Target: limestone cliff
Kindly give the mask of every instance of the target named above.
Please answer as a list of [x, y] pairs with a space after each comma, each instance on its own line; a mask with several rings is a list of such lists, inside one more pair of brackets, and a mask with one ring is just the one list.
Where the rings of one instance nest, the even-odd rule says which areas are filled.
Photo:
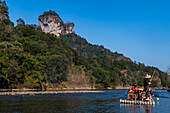
[[68, 34], [70, 33], [74, 33], [74, 23], [64, 23], [57, 13], [55, 11], [51, 11], [51, 10], [47, 12], [44, 12], [44, 14], [39, 16], [39, 18], [38, 18], [40, 26], [43, 32], [54, 34], [59, 37], [62, 35]]

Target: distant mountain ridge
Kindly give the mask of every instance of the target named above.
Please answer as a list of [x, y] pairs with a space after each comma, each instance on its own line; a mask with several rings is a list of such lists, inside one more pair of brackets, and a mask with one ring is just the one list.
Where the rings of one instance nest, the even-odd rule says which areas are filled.
[[122, 60], [131, 61], [131, 59], [126, 57], [122, 54], [120, 54], [116, 52], [112, 52], [108, 49], [104, 48], [104, 46], [94, 45], [91, 44], [87, 42], [87, 40], [81, 37], [76, 34], [72, 33], [73, 34], [62, 35], [61, 38], [63, 38], [64, 41], [68, 43], [68, 45], [77, 51], [78, 51], [78, 52], [82, 58], [87, 58], [92, 57], [90, 58], [97, 57], [107, 56], [116, 60]]

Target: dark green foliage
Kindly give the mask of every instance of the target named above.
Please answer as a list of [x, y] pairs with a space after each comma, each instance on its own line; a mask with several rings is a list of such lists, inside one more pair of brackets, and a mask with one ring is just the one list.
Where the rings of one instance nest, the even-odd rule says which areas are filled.
[[17, 25], [21, 24], [24, 25], [25, 25], [24, 19], [23, 21], [20, 17], [17, 21]]
[[[153, 67], [146, 66], [140, 63], [138, 64], [133, 63], [133, 62], [122, 60], [118, 61], [106, 56], [103, 57], [90, 58], [86, 59], [86, 61], [88, 65], [86, 65], [86, 68], [93, 71], [92, 75], [96, 78], [96, 83], [102, 84], [103, 87], [114, 87], [118, 85], [125, 86], [127, 86], [135, 84], [140, 87], [144, 85], [143, 82], [145, 75], [148, 74], [152, 75], [153, 73], [154, 70], [155, 72], [155, 74], [153, 78], [154, 79], [157, 77], [159, 77], [161, 81], [162, 86], [166, 86], [167, 82], [167, 77], [168, 77], [166, 73], [162, 72], [158, 69]], [[152, 84], [153, 85], [151, 86], [158, 87], [158, 81], [153, 80]], [[122, 76], [124, 75], [120, 72], [123, 70], [127, 70], [127, 76]]]
[[60, 37], [63, 38], [64, 41], [68, 43], [69, 46], [75, 49], [79, 52], [80, 56], [84, 58], [95, 57], [109, 56], [110, 57], [114, 59], [120, 60], [123, 59], [128, 61], [132, 61], [130, 59], [125, 57], [125, 56], [122, 55], [124, 54], [119, 54], [116, 52], [114, 53], [112, 52], [108, 49], [104, 48], [104, 46], [93, 45], [89, 43], [83, 38], [82, 38], [79, 36], [73, 33], [72, 34], [68, 34]]
[[0, 88], [8, 88], [9, 82], [9, 80], [7, 70], [7, 64], [5, 60], [5, 56], [1, 53], [3, 52], [0, 52]]
[[[58, 38], [55, 36], [50, 34], [46, 34], [40, 31], [41, 30], [34, 25], [29, 25], [19, 24], [15, 28], [13, 25], [9, 25], [1, 22], [4, 26], [4, 27], [9, 26], [13, 28], [11, 32], [9, 32], [9, 35], [3, 35], [6, 34], [6, 30], [4, 28], [0, 33], [0, 51], [5, 55], [5, 59], [3, 61], [5, 60], [7, 64], [5, 66], [5, 70], [7, 70], [7, 74], [3, 75], [3, 81], [5, 76], [8, 75], [10, 81], [7, 85], [11, 88], [23, 88], [21, 87], [30, 88], [42, 88], [46, 81], [47, 82], [57, 84], [67, 80], [67, 75], [69, 68], [73, 62], [76, 65], [80, 64], [81, 60], [76, 51], [69, 47], [67, 45], [62, 39]], [[4, 88], [7, 86], [0, 86]]]
[[158, 81], [152, 81], [151, 87], [158, 87]]
[[110, 82], [109, 72], [101, 68], [96, 68], [93, 73], [93, 75], [96, 79], [96, 82], [100, 84], [102, 84], [103, 88], [109, 87], [111, 85], [109, 84]]
[[39, 88], [41, 84], [40, 85], [40, 81], [44, 80], [43, 79], [42, 73], [40, 71], [41, 64], [38, 64], [40, 63], [29, 54], [25, 53], [22, 55], [18, 57], [19, 61], [17, 69], [17, 79], [19, 79], [18, 82], [19, 80], [20, 84], [24, 85], [23, 87], [35, 88]]

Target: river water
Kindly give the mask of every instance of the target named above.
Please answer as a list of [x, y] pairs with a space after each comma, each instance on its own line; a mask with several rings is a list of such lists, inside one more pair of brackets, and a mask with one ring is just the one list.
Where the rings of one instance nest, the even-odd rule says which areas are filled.
[[[124, 90], [104, 90], [107, 92], [101, 93], [89, 93], [69, 94], [65, 94], [45, 95], [34, 95], [14, 96], [0, 96], [0, 112], [27, 112], [25, 113], [37, 112], [41, 113], [46, 112], [50, 113], [53, 112], [62, 112], [60, 113], [67, 112], [97, 112], [128, 113], [170, 113], [170, 93], [165, 90], [158, 90], [154, 91], [154, 95], [156, 95], [152, 98], [155, 100], [156, 104], [155, 106], [151, 105], [138, 105], [124, 104], [120, 104], [119, 100], [128, 97], [124, 94], [128, 91]], [[159, 98], [159, 101], [156, 99]]]

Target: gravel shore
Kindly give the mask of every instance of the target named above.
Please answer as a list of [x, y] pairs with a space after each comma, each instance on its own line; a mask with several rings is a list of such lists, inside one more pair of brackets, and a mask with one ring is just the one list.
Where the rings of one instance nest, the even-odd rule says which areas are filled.
[[82, 90], [84, 91], [34, 91], [20, 92], [0, 92], [0, 95], [35, 95], [48, 94], [59, 94], [64, 93], [62, 94], [69, 93], [101, 93], [106, 91], [88, 91]]

